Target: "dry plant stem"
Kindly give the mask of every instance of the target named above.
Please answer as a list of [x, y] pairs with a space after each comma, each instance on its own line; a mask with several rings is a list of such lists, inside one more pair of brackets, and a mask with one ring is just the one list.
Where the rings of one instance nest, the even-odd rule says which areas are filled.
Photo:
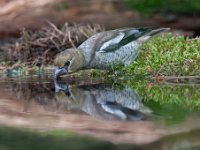
[[60, 34], [63, 35], [64, 35], [54, 24], [48, 21], [49, 25], [56, 31]]
[[175, 83], [164, 81], [165, 82], [161, 82], [168, 85], [177, 86], [200, 86], [200, 83], [191, 83], [193, 84], [187, 83]]
[[39, 31], [34, 32], [30, 32], [25, 30], [22, 33], [22, 37], [17, 41], [15, 45], [11, 45], [10, 52], [11, 50], [11, 58], [15, 61], [21, 61], [22, 63], [27, 62], [29, 62], [29, 64], [39, 65], [39, 66], [43, 65], [52, 64], [55, 55], [60, 52], [68, 48], [75, 47], [77, 47], [89, 37], [96, 33], [100, 32], [104, 30], [104, 28], [99, 25], [94, 24], [94, 25], [75, 24], [65, 23], [63, 27], [61, 28], [56, 27], [53, 23], [49, 22], [48, 21], [49, 26]]
[[[159, 76], [159, 81], [160, 79], [159, 83], [164, 83], [176, 85], [200, 85], [200, 76]], [[157, 81], [157, 77], [152, 77], [148, 79], [151, 79], [149, 80]]]
[[168, 79], [194, 79], [195, 78], [200, 79], [200, 76], [177, 76], [179, 77], [175, 76], [164, 76], [161, 78]]
[[[200, 76], [160, 76], [160, 78], [168, 80], [171, 79], [197, 79], [195, 78], [200, 79]], [[152, 80], [156, 79], [156, 77], [152, 77], [149, 79], [154, 79]]]
[[187, 42], [198, 40], [200, 40], [200, 37], [195, 37], [197, 38], [188, 39]]

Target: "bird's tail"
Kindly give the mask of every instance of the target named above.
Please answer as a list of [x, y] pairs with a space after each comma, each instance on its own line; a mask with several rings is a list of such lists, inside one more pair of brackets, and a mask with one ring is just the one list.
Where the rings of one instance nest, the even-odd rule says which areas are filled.
[[146, 41], [155, 35], [157, 35], [163, 32], [169, 31], [171, 29], [169, 28], [158, 28], [154, 29], [148, 31], [150, 32], [148, 32], [144, 35], [139, 38], [138, 40], [142, 42], [145, 42]]
[[153, 36], [163, 32], [169, 31], [171, 29], [169, 28], [158, 28], [156, 29], [152, 29], [148, 34], [147, 32], [146, 36]]

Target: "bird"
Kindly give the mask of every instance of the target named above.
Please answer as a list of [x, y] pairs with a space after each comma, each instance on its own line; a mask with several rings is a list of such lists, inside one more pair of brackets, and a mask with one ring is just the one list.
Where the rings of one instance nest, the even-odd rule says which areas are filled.
[[132, 89], [126, 86], [120, 89], [107, 84], [85, 85], [76, 85], [65, 83], [62, 81], [54, 80], [55, 90], [55, 97], [57, 101], [62, 103], [63, 109], [74, 111], [80, 110], [84, 112], [92, 117], [107, 120], [128, 120], [130, 121], [145, 120], [147, 116], [151, 116], [153, 111], [149, 108], [143, 105], [142, 100], [138, 93]]
[[97, 69], [110, 70], [114, 67], [120, 65], [127, 66], [135, 60], [139, 53], [144, 42], [148, 40], [153, 36], [165, 31], [169, 31], [169, 28], [149, 28], [145, 27], [143, 28], [124, 28], [112, 30], [105, 31], [95, 34], [89, 38], [79, 46], [76, 48], [70, 48], [63, 51], [59, 53], [55, 56], [54, 63], [55, 68], [54, 71], [54, 78], [58, 79], [57, 78], [62, 75], [75, 72], [79, 70], [90, 69]]

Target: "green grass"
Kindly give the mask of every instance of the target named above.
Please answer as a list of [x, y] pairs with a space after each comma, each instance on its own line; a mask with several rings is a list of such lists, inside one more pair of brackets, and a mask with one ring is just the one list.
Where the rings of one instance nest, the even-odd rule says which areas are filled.
[[137, 59], [132, 64], [125, 68], [124, 68], [120, 70], [126, 75], [131, 76], [155, 76], [159, 75], [170, 76], [189, 76], [200, 75], [200, 39], [196, 38], [197, 39], [190, 39], [186, 38], [183, 36], [173, 36], [170, 34], [164, 34], [166, 35], [156, 37], [147, 42], [143, 45], [142, 50]]
[[160, 0], [125, 0], [126, 3], [131, 9], [136, 10], [143, 13], [147, 15], [151, 15], [155, 13], [160, 13], [164, 14], [168, 13], [185, 14], [189, 14], [189, 15], [197, 13], [198, 15], [200, 12], [200, 1], [198, 0], [191, 0], [193, 1], [187, 0], [164, 0], [166, 1]]

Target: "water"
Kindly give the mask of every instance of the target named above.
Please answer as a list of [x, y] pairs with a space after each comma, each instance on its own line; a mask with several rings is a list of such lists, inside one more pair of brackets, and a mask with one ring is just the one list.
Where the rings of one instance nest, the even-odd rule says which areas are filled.
[[141, 81], [128, 83], [100, 83], [96, 81], [88, 80], [89, 81], [67, 82], [66, 80], [58, 81], [53, 81], [51, 76], [35, 76], [23, 78], [18, 77], [12, 78], [0, 78], [0, 149], [81, 149], [200, 149], [200, 144], [199, 140], [200, 134], [200, 86], [197, 84], [166, 84], [155, 84]]

